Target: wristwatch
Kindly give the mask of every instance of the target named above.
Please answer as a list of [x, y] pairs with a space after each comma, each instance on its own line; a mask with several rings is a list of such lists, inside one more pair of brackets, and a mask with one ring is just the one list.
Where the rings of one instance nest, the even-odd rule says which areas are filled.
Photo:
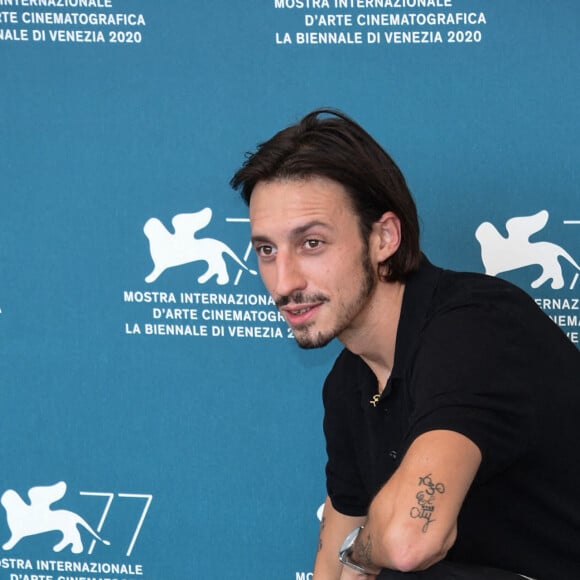
[[339, 550], [339, 559], [341, 563], [355, 570], [360, 573], [368, 575], [377, 575], [381, 570], [370, 570], [365, 568], [351, 559], [351, 555], [353, 550], [354, 544], [359, 534], [364, 528], [364, 526], [360, 526], [356, 528], [347, 536]]

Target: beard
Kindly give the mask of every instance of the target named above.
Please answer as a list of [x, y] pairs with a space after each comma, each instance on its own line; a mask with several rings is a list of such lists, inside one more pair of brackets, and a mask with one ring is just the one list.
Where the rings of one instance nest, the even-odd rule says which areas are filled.
[[[337, 321], [329, 331], [315, 330], [316, 321], [309, 322], [292, 327], [293, 334], [299, 346], [304, 349], [311, 349], [324, 347], [348, 328], [354, 319], [361, 311], [378, 283], [378, 277], [374, 270], [368, 254], [368, 249], [365, 244], [361, 256], [360, 283], [357, 294], [345, 302], [338, 305]], [[275, 301], [278, 307], [294, 302], [298, 304], [308, 302], [329, 302], [329, 298], [323, 295], [308, 295], [298, 292], [290, 296], [283, 296]]]

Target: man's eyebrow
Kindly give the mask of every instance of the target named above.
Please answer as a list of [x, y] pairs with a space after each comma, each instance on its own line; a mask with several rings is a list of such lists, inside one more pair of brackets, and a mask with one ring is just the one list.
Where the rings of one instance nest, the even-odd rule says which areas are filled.
[[[320, 227], [328, 230], [331, 226], [327, 223], [319, 220], [313, 220], [293, 229], [289, 232], [289, 236], [291, 239], [294, 238], [299, 237], [311, 229], [316, 227]], [[251, 242], [254, 243], [258, 242], [267, 243], [272, 243], [269, 237], [264, 235], [256, 234], [251, 237]]]
[[331, 227], [328, 223], [318, 220], [313, 220], [303, 225], [293, 229], [290, 233], [290, 237], [298, 237], [302, 235], [311, 229], [317, 227], [321, 227], [327, 229]]
[[260, 235], [254, 235], [252, 236], [251, 237], [251, 242], [252, 244], [259, 243], [271, 243], [270, 239], [268, 237]]

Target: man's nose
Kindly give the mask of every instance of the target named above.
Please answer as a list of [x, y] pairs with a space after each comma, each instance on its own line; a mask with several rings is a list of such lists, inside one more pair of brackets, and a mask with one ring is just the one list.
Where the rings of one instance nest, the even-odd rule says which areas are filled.
[[276, 260], [276, 284], [275, 291], [277, 296], [291, 296], [294, 292], [304, 290], [307, 283], [301, 267], [297, 258], [289, 253], [278, 253]]

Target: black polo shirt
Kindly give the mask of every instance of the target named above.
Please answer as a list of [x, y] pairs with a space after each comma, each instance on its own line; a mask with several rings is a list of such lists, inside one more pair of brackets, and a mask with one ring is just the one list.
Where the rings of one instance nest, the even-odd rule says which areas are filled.
[[580, 436], [580, 352], [524, 291], [502, 280], [478, 274], [454, 272], [437, 268], [424, 259], [419, 270], [406, 284], [397, 336], [394, 369], [378, 402], [376, 377], [362, 359], [345, 349], [338, 358], [324, 385], [323, 396], [325, 411], [324, 427], [327, 444], [327, 488], [334, 507], [343, 515], [364, 516], [373, 497], [393, 473], [412, 441], [421, 434], [438, 428], [464, 433], [482, 452], [482, 464], [462, 508], [458, 524], [458, 539], [448, 556], [449, 560], [499, 567], [543, 579], [580, 578], [580, 509], [575, 499], [580, 489], [580, 460], [577, 447]]

